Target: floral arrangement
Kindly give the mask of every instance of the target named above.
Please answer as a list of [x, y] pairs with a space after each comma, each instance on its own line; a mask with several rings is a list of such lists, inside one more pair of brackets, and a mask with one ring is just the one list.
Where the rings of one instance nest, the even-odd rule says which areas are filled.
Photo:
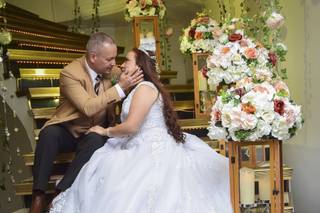
[[231, 139], [235, 141], [247, 140], [254, 141], [264, 137], [272, 137], [281, 140], [286, 140], [293, 136], [297, 129], [301, 128], [303, 121], [301, 113], [301, 106], [294, 104], [290, 98], [289, 90], [286, 84], [280, 80], [276, 80], [260, 82], [248, 77], [238, 81], [236, 85], [225, 91], [221, 92], [212, 108], [211, 117], [208, 136], [212, 139]]
[[201, 13], [197, 13], [197, 17], [195, 19], [191, 20], [191, 24], [187, 28], [183, 29], [183, 36], [180, 37], [181, 42], [180, 45], [180, 49], [182, 53], [189, 53], [187, 54], [196, 53], [211, 52], [216, 46], [220, 37], [224, 37], [222, 28], [220, 28], [219, 23], [214, 20], [208, 16], [205, 12]]
[[161, 19], [163, 18], [166, 11], [166, 8], [163, 0], [129, 0], [126, 2], [125, 11], [125, 20], [127, 21], [131, 21], [133, 17], [140, 16], [157, 16]]
[[244, 30], [239, 29], [237, 30], [229, 30], [229, 33], [219, 39], [212, 53], [207, 59], [207, 72], [208, 84], [215, 86], [222, 82], [226, 84], [234, 83], [239, 80], [246, 77], [253, 77], [258, 80], [264, 81], [265, 80], [271, 80], [275, 75], [274, 71], [277, 65], [278, 58], [283, 58], [288, 50], [285, 45], [281, 43], [276, 44], [275, 49], [268, 49], [262, 44], [244, 35]]

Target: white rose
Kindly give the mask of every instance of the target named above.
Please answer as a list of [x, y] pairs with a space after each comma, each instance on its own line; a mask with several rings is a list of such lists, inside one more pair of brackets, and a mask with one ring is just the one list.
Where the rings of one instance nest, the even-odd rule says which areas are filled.
[[213, 140], [226, 140], [227, 138], [228, 133], [227, 132], [224, 128], [213, 126], [215, 125], [210, 125], [208, 128], [208, 137]]
[[244, 36], [244, 30], [243, 29], [239, 29], [235, 31], [236, 34], [240, 34], [240, 35]]
[[259, 120], [257, 126], [257, 134], [258, 138], [260, 138], [264, 136], [268, 136], [270, 133], [272, 128], [271, 127], [269, 124], [262, 120]]
[[150, 8], [149, 12], [150, 16], [154, 16], [156, 11], [157, 10], [153, 7], [151, 8]]
[[224, 34], [223, 35], [219, 37], [219, 42], [224, 44], [225, 42], [226, 44], [229, 40], [228, 39], [228, 35]]
[[290, 138], [289, 129], [285, 118], [281, 116], [277, 116], [277, 117], [273, 123], [272, 126], [272, 136], [280, 140], [286, 140]]
[[136, 0], [132, 0], [127, 4], [127, 8], [130, 9], [131, 9], [137, 6], [138, 2]]
[[269, 110], [271, 111], [266, 111], [261, 113], [261, 117], [265, 122], [269, 124], [272, 123], [275, 117], [275, 115], [274, 111]]

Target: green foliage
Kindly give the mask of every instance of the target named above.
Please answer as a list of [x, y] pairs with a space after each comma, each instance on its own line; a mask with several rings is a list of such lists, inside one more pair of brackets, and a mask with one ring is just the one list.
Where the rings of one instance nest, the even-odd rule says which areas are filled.
[[280, 97], [288, 97], [289, 94], [288, 94], [286, 90], [282, 89], [276, 94], [276, 95]]
[[256, 130], [254, 129], [250, 130], [241, 130], [235, 131], [235, 135], [240, 141], [243, 140], [245, 140]]
[[167, 18], [164, 18], [160, 20], [160, 47], [161, 65], [163, 70], [168, 71], [172, 70], [172, 60], [170, 54], [171, 49], [171, 45], [169, 39], [170, 38], [166, 35], [166, 31], [168, 27], [168, 23]]
[[[287, 79], [286, 69], [281, 68], [281, 63], [285, 61], [287, 50], [280, 45], [281, 41], [281, 28], [273, 29], [269, 28], [266, 24], [267, 19], [270, 17], [273, 12], [280, 13], [281, 8], [279, 0], [255, 0], [255, 5], [251, 2], [244, 0], [240, 5], [242, 14], [241, 15], [245, 32], [248, 36], [254, 38], [258, 41], [262, 43], [263, 46], [273, 52], [277, 55], [278, 64], [275, 68], [275, 76], [273, 77], [278, 77], [282, 79]], [[252, 9], [252, 7], [256, 7], [255, 14]]]

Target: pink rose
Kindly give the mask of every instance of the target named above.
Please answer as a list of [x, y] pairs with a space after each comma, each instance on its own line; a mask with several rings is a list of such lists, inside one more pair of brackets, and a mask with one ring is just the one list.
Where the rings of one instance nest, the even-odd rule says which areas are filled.
[[257, 57], [257, 52], [255, 48], [248, 48], [245, 50], [245, 54], [246, 58], [251, 59], [256, 59]]
[[268, 19], [267, 19], [266, 23], [268, 27], [272, 29], [276, 29], [280, 27], [281, 27], [284, 22], [284, 17], [280, 14], [275, 12], [274, 11]]

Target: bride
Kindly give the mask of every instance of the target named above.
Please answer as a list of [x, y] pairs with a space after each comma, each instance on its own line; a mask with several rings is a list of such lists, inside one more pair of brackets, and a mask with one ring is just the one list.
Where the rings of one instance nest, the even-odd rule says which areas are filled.
[[123, 103], [121, 117], [122, 123], [114, 127], [110, 127], [105, 129], [99, 126], [92, 127], [89, 131], [110, 137], [106, 144], [94, 153], [90, 160], [82, 169], [72, 186], [64, 192], [60, 193], [53, 201], [50, 213], [100, 213], [104, 212], [113, 213], [232, 213], [229, 191], [228, 160], [223, 156], [218, 154], [204, 142], [195, 136], [183, 132], [177, 122], [176, 116], [171, 105], [170, 97], [165, 91], [158, 79], [155, 67], [155, 61], [148, 56], [146, 52], [138, 49], [134, 49], [127, 54], [126, 60], [122, 66], [125, 72], [133, 72], [138, 69], [143, 70], [144, 81], [138, 84], [129, 94]]

